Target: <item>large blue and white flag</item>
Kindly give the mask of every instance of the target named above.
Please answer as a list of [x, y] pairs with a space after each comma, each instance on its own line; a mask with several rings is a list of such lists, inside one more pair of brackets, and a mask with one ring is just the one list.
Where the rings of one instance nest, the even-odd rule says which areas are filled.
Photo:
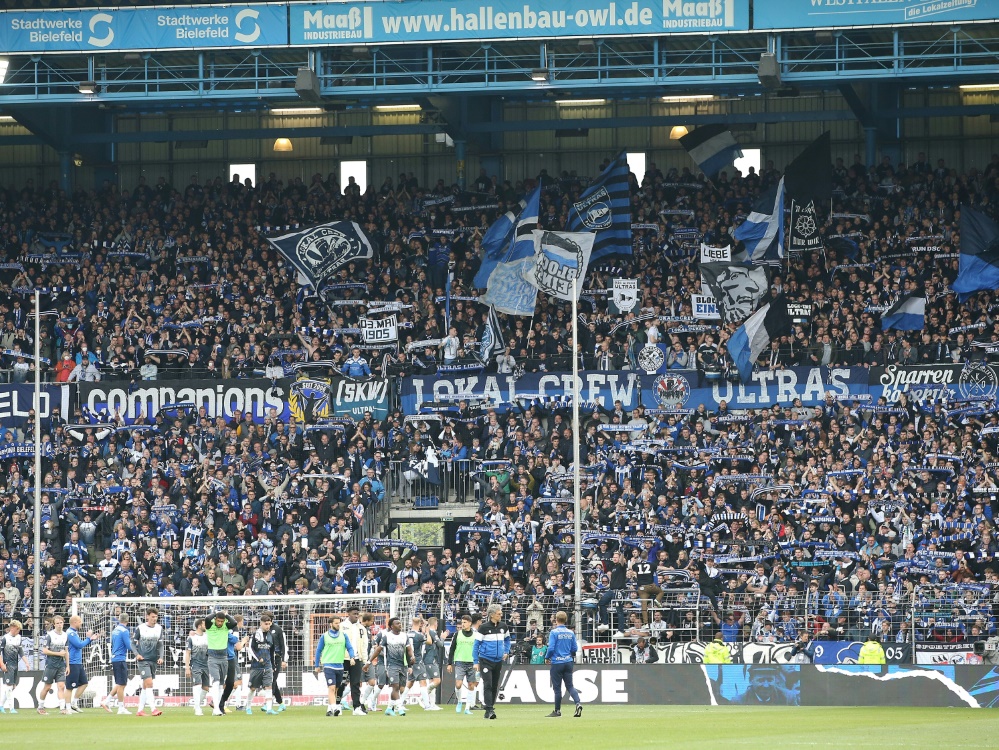
[[742, 156], [741, 150], [729, 128], [721, 124], [700, 126], [687, 135], [679, 139], [680, 143], [708, 179], [714, 180], [723, 169], [732, 165], [736, 159]]
[[536, 250], [527, 280], [532, 286], [553, 297], [568, 301], [580, 296], [596, 237], [590, 232], [573, 233], [535, 230], [534, 235]]
[[489, 276], [508, 251], [511, 235], [517, 223], [518, 217], [525, 209], [528, 199], [524, 198], [519, 203], [517, 207], [508, 211], [491, 224], [483, 237], [481, 245], [483, 255], [480, 267], [474, 278], [473, 284], [476, 289], [487, 289]]
[[626, 155], [623, 151], [581, 195], [571, 206], [566, 227], [569, 232], [596, 232], [596, 237], [593, 245], [591, 258], [595, 261], [610, 255], [632, 255], [632, 246], [629, 171]]
[[[541, 185], [530, 194], [517, 221], [509, 226], [506, 237], [506, 249], [495, 262], [489, 261], [492, 267], [485, 281], [486, 291], [481, 300], [486, 304], [492, 305], [497, 311], [512, 315], [531, 316], [534, 312], [537, 290], [527, 282], [526, 275], [532, 265], [535, 248], [533, 232], [537, 228]], [[479, 276], [474, 283], [478, 286]], [[488, 261], [484, 258], [483, 267]]]
[[958, 295], [959, 301], [963, 302], [978, 291], [999, 289], [999, 225], [988, 216], [964, 204], [961, 208], [960, 227], [961, 245], [959, 259], [959, 273], [951, 287]]
[[886, 331], [890, 329], [903, 330], [922, 330], [925, 325], [925, 297], [922, 293], [918, 292], [908, 295], [901, 295], [898, 301], [884, 312], [881, 317], [882, 329]]
[[792, 327], [785, 296], [782, 294], [763, 306], [743, 323], [730, 338], [726, 346], [739, 372], [742, 383], [748, 383], [752, 374], [753, 364], [763, 351], [769, 347], [772, 340], [791, 333]]
[[784, 205], [785, 199], [784, 178], [778, 184], [764, 192], [754, 205], [753, 210], [742, 224], [733, 233], [734, 238], [744, 243], [747, 260], [758, 263], [770, 259], [784, 257]]
[[350, 262], [373, 258], [373, 249], [369, 240], [357, 223], [344, 221], [336, 221], [268, 239], [269, 243], [277, 249], [296, 269], [313, 288], [318, 290], [323, 283], [332, 277], [339, 268]]

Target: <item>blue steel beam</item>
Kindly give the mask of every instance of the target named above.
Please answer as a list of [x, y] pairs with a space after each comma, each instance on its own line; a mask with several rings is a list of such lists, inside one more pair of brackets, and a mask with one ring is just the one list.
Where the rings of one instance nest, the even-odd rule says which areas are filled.
[[[761, 113], [702, 115], [553, 119], [465, 123], [464, 132], [472, 134], [506, 132], [518, 132], [586, 128], [593, 129], [608, 128], [669, 127], [676, 124], [699, 125], [718, 123], [750, 123], [825, 122], [854, 120], [851, 110], [836, 110], [831, 112], [813, 111], [778, 113]], [[90, 144], [251, 139], [271, 139], [279, 129], [282, 136], [293, 138], [333, 136], [355, 136], [432, 134], [444, 131], [442, 124], [412, 124], [408, 125], [374, 125], [339, 127], [296, 127], [177, 131], [158, 131], [115, 133], [91, 133], [78, 136], [73, 143], [84, 145]], [[905, 118], [990, 115], [999, 113], [999, 104], [988, 105], [918, 108], [903, 108], [879, 113], [886, 117]], [[0, 146], [9, 142], [0, 136]]]

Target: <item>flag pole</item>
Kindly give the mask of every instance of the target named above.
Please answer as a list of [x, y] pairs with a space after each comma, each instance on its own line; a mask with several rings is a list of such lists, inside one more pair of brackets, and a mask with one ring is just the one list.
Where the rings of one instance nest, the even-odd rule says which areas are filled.
[[581, 439], [579, 411], [580, 404], [578, 327], [577, 304], [578, 285], [582, 280], [577, 278], [574, 282], [571, 304], [573, 349], [572, 366], [572, 381], [573, 385], [572, 400], [573, 440], [574, 533], [574, 613], [575, 631], [578, 642], [582, 640], [581, 596], [582, 592], [581, 535], [581, 488], [580, 445]]
[[34, 470], [35, 474], [34, 493], [34, 520], [33, 524], [34, 542], [33, 569], [33, 620], [36, 668], [38, 668], [39, 649], [38, 645], [41, 634], [40, 600], [41, 596], [41, 568], [40, 555], [41, 533], [41, 441], [40, 358], [40, 290], [36, 287], [34, 296], [35, 336], [34, 349], [35, 361], [34, 398]]

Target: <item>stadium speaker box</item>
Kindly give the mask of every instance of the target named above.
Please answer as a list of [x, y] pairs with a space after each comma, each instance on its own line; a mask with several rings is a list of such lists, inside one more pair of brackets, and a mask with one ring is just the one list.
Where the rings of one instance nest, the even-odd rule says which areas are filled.
[[758, 75], [760, 83], [767, 89], [778, 89], [781, 85], [781, 80], [778, 66], [775, 54], [770, 53], [761, 54], [758, 70]]
[[301, 99], [309, 101], [319, 101], [321, 97], [319, 80], [315, 72], [310, 68], [300, 68], [297, 73], [295, 85], [295, 90]]

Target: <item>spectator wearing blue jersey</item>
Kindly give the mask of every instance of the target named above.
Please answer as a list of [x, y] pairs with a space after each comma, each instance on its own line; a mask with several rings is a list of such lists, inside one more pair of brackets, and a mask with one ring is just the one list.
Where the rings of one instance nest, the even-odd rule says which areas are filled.
[[367, 361], [361, 355], [359, 347], [353, 347], [351, 351], [351, 356], [346, 359], [341, 369], [342, 374], [354, 378], [362, 378], [371, 377], [372, 373]]
[[110, 636], [111, 646], [111, 662], [114, 684], [110, 693], [100, 704], [106, 711], [111, 712], [113, 702], [118, 704], [117, 714], [132, 714], [125, 706], [125, 696], [124, 692], [128, 679], [127, 654], [134, 651], [128, 626], [129, 619], [127, 614], [121, 614]]
[[551, 665], [550, 672], [555, 704], [554, 709], [547, 718], [561, 717], [561, 707], [563, 695], [563, 687], [575, 704], [574, 718], [582, 716], [582, 707], [580, 697], [573, 685], [573, 668], [578, 647], [575, 633], [566, 626], [567, 620], [567, 612], [559, 610], [555, 616], [556, 625], [550, 632], [545, 658]]

